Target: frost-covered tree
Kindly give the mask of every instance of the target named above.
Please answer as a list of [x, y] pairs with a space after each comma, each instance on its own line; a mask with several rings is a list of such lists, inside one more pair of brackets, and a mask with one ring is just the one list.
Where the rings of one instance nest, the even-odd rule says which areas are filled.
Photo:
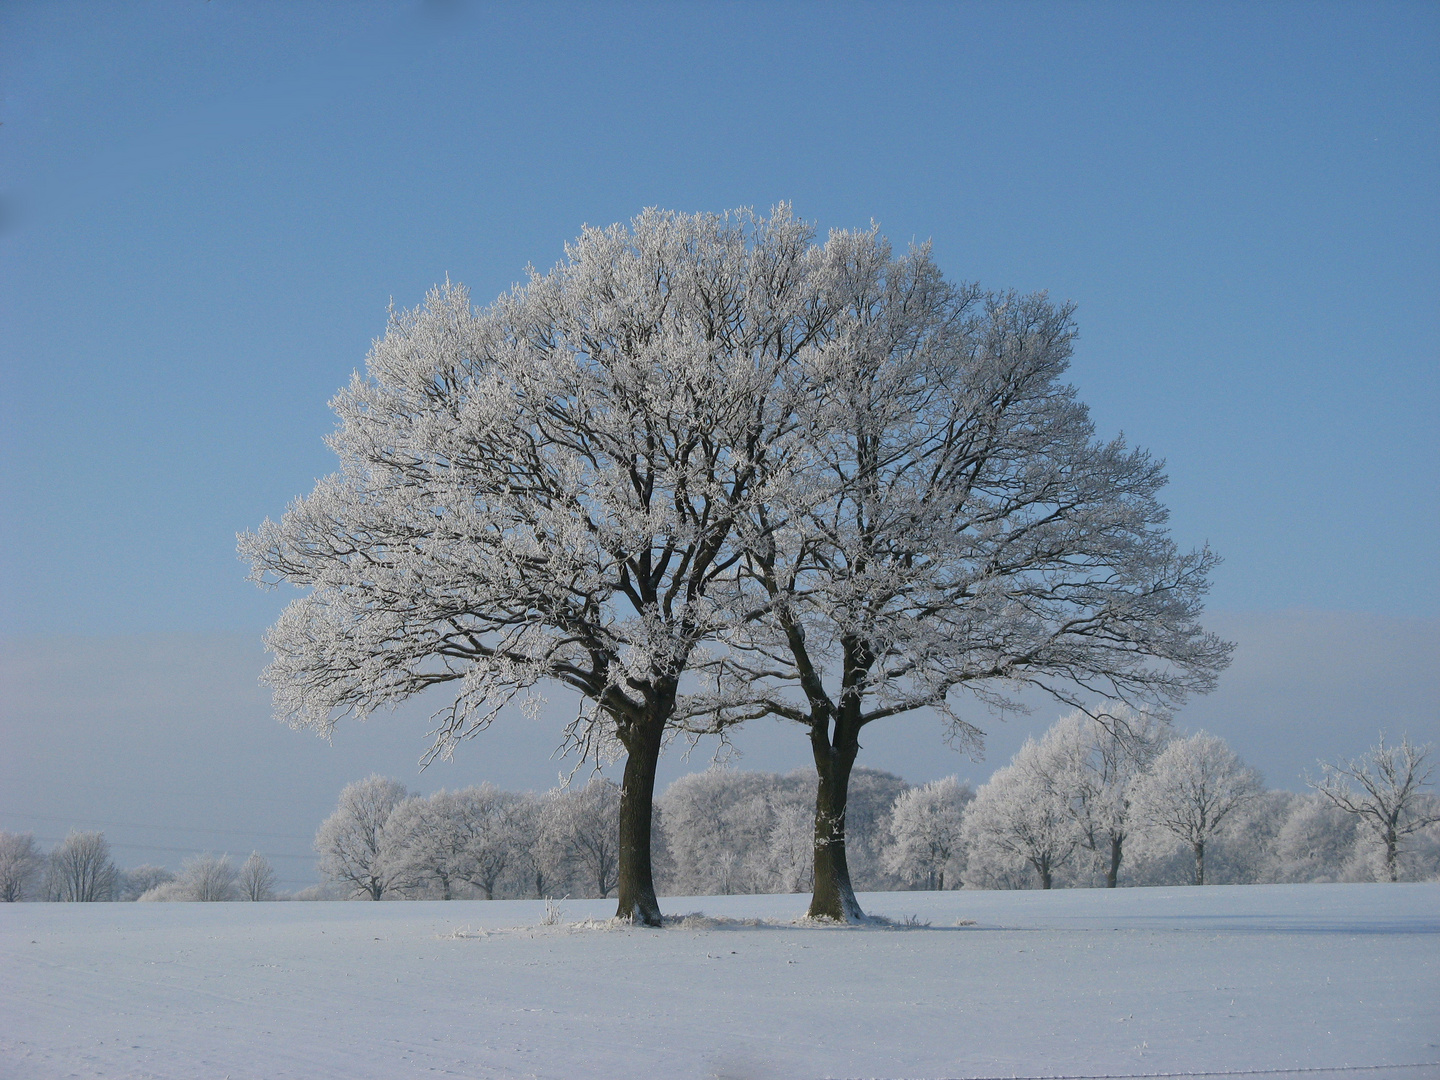
[[1044, 890], [1052, 888], [1056, 872], [1070, 860], [1080, 842], [1064, 796], [1056, 790], [1053, 780], [1059, 765], [1049, 755], [1050, 749], [1029, 738], [1006, 767], [997, 770], [979, 790], [963, 817], [962, 834], [967, 863], [967, 885], [1003, 884], [1019, 865], [1032, 868]]
[[494, 899], [499, 882], [516, 860], [516, 851], [527, 840], [518, 830], [519, 819], [516, 812], [517, 798], [488, 783], [458, 793], [464, 811], [462, 818], [466, 839], [461, 875], [465, 881], [482, 892], [486, 899]]
[[46, 892], [50, 899], [65, 902], [92, 902], [113, 900], [119, 883], [119, 872], [111, 860], [109, 846], [101, 832], [71, 831], [64, 840], [51, 854], [48, 862]]
[[44, 864], [44, 855], [36, 845], [32, 834], [22, 834], [0, 831], [0, 902], [16, 902], [31, 898], [35, 882]]
[[394, 888], [400, 875], [388, 846], [385, 827], [393, 811], [408, 795], [404, 786], [395, 781], [373, 774], [368, 778], [348, 784], [342, 791], [336, 811], [320, 825], [313, 845], [320, 856], [319, 870], [329, 880], [348, 884], [357, 894], [377, 901]]
[[1321, 763], [1323, 777], [1313, 785], [1320, 794], [1341, 810], [1351, 815], [1376, 837], [1383, 847], [1384, 877], [1393, 883], [1400, 879], [1399, 855], [1406, 838], [1440, 821], [1440, 806], [1425, 798], [1423, 790], [1435, 770], [1428, 760], [1432, 747], [1428, 745], [1414, 746], [1405, 735], [1399, 747], [1386, 746], [1383, 732], [1377, 744], [1359, 758], [1343, 764]]
[[1283, 882], [1332, 882], [1342, 880], [1343, 869], [1355, 846], [1357, 821], [1354, 816], [1343, 811], [1321, 795], [1316, 794], [1296, 800], [1276, 837], [1276, 878]]
[[674, 864], [672, 888], [686, 895], [749, 893], [765, 890], [776, 877], [771, 840], [778, 806], [797, 806], [806, 795], [800, 778], [785, 779], [768, 774], [716, 767], [677, 778], [658, 800], [665, 816], [667, 841]]
[[853, 886], [862, 891], [883, 891], [899, 888], [900, 880], [885, 870], [884, 853], [890, 842], [891, 835], [889, 826], [895, 802], [909, 786], [899, 775], [883, 770], [857, 766], [851, 772], [847, 797], [845, 838], [847, 865]]
[[176, 875], [166, 867], [150, 864], [142, 865], [123, 872], [120, 893], [121, 900], [136, 901], [152, 890], [174, 881]]
[[807, 395], [800, 400], [805, 450], [786, 456], [787, 481], [750, 514], [744, 584], [754, 592], [755, 615], [711, 666], [717, 682], [735, 695], [768, 683], [776, 692], [759, 707], [733, 706], [739, 717], [768, 711], [804, 725], [818, 775], [813, 917], [859, 918], [846, 849], [847, 792], [865, 726], [919, 708], [945, 715], [955, 742], [976, 748], [981, 733], [954, 710], [964, 690], [1001, 706], [1005, 688], [1029, 683], [1075, 706], [1100, 695], [1161, 710], [1212, 687], [1231, 650], [1198, 624], [1214, 556], [1208, 550], [1180, 553], [1165, 531], [1162, 463], [1120, 441], [1098, 442], [1089, 414], [1063, 379], [1075, 331], [1070, 310], [1038, 296], [992, 295], [947, 283], [925, 247], [898, 258], [874, 231], [833, 234], [824, 249], [823, 294], [838, 309], [819, 347], [805, 354]]
[[228, 856], [216, 856], [208, 853], [191, 858], [184, 863], [173, 884], [176, 894], [174, 898], [200, 902], [227, 902], [236, 900], [240, 896], [237, 886], [237, 870], [230, 862]]
[[743, 616], [733, 583], [741, 544], [753, 542], [754, 506], [789, 475], [784, 461], [795, 425], [793, 375], [830, 314], [813, 280], [812, 230], [782, 207], [769, 218], [644, 212], [628, 228], [588, 229], [566, 251], [566, 260], [477, 313], [461, 287], [437, 289], [420, 309], [395, 314], [360, 374], [333, 401], [341, 423], [329, 440], [341, 470], [239, 544], [260, 583], [288, 582], [306, 589], [266, 635], [277, 716], [326, 733], [338, 722], [442, 685], [451, 699], [438, 716], [433, 753], [447, 754], [517, 697], [533, 705], [536, 688], [554, 681], [581, 693], [586, 705], [569, 731], [569, 745], [603, 760], [625, 753], [618, 863], [619, 916], [658, 923], [650, 853], [655, 769], [663, 742], [676, 731], [706, 731], [741, 714], [754, 695], [732, 684], [724, 698], [683, 678], [698, 655]]
[[771, 880], [780, 891], [790, 893], [809, 891], [813, 885], [813, 809], [793, 804], [781, 804], [774, 807], [767, 839], [767, 854]]
[[952, 888], [959, 884], [958, 864], [962, 854], [962, 828], [965, 808], [976, 797], [967, 784], [963, 785], [953, 776], [904, 791], [896, 800], [890, 822], [893, 843], [886, 853], [886, 866], [891, 872], [911, 881], [923, 882], [927, 889], [945, 889], [947, 870]]
[[1138, 712], [1119, 702], [1110, 702], [1093, 715], [1078, 710], [1061, 718], [1043, 736], [1042, 758], [1050, 763], [1051, 773], [1048, 782], [1064, 800], [1077, 830], [1080, 843], [1104, 870], [1105, 887], [1117, 887], [1125, 840], [1131, 829], [1131, 804], [1136, 786], [1169, 737], [1169, 727], [1147, 712]]
[[1239, 808], [1220, 833], [1214, 846], [1207, 849], [1206, 879], [1215, 884], [1251, 884], [1274, 883], [1283, 881], [1279, 844], [1279, 836], [1297, 804], [1304, 798], [1296, 793], [1280, 790], [1262, 790], [1257, 796]]
[[398, 803], [384, 825], [385, 847], [388, 852], [388, 867], [393, 877], [391, 887], [413, 894], [434, 887], [442, 900], [453, 900], [455, 884], [464, 879], [467, 839], [465, 807], [457, 794], [442, 790], [428, 797], [412, 796]]
[[566, 851], [559, 835], [557, 791], [520, 796], [510, 810], [516, 841], [511, 869], [520, 881], [520, 894], [546, 898], [562, 894], [567, 876]]
[[515, 797], [489, 783], [455, 792], [440, 791], [428, 797], [412, 797], [398, 805], [384, 829], [398, 883], [411, 892], [436, 887], [442, 900], [454, 898], [456, 885], [467, 884], [479, 889], [487, 899], [494, 899], [498, 883], [514, 858], [519, 839], [516, 834]]
[[553, 804], [551, 822], [553, 834], [575, 865], [580, 868], [586, 887], [603, 899], [616, 887], [619, 866], [618, 829], [622, 795], [616, 784], [606, 778], [595, 776], [581, 788], [558, 791]]
[[236, 886], [240, 899], [255, 902], [270, 901], [275, 899], [276, 874], [268, 861], [259, 851], [253, 851], [240, 868], [236, 882]]
[[[677, 778], [656, 803], [663, 816], [670, 870], [664, 886], [675, 893], [694, 895], [791, 891], [813, 874], [813, 814], [816, 780], [813, 770], [800, 770], [783, 775], [717, 767]], [[854, 853], [855, 879], [862, 888], [887, 888], [893, 884], [883, 865], [891, 806], [906, 784], [898, 776], [861, 767], [854, 771], [849, 817], [849, 842]], [[802, 840], [796, 831], [803, 818], [806, 838]]]
[[1258, 773], [1244, 764], [1223, 739], [1202, 731], [1188, 737], [1172, 739], [1160, 753], [1135, 792], [1133, 811], [1138, 822], [1187, 846], [1194, 858], [1193, 884], [1204, 885], [1206, 848], [1227, 824], [1229, 818], [1261, 794], [1264, 788]]

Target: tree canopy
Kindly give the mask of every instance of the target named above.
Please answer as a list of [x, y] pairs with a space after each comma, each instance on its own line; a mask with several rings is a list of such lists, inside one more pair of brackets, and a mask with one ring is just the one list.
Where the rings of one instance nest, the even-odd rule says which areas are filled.
[[823, 246], [783, 205], [772, 214], [689, 215], [647, 210], [626, 226], [585, 230], [560, 263], [477, 312], [464, 289], [446, 283], [414, 311], [395, 312], [361, 373], [334, 400], [339, 471], [239, 544], [258, 582], [305, 587], [266, 635], [277, 715], [318, 731], [440, 685], [449, 699], [435, 721], [433, 754], [448, 754], [516, 698], [530, 707], [546, 681], [575, 688], [587, 703], [568, 731], [569, 745], [602, 761], [624, 754], [617, 878], [620, 916], [658, 922], [650, 859], [654, 770], [666, 737], [715, 731], [772, 712], [808, 728], [818, 774], [814, 915], [856, 916], [844, 855], [845, 798], [862, 726], [922, 706], [946, 712], [961, 742], [979, 735], [951, 706], [954, 689], [1001, 701], [1005, 685], [1034, 683], [1073, 703], [1098, 694], [1159, 707], [1211, 686], [1229, 648], [1199, 627], [1200, 601], [1216, 558], [1207, 550], [1181, 554], [1165, 534], [1161, 464], [1116, 440], [1101, 443], [1064, 375], [1074, 331], [1069, 307], [947, 283], [925, 247], [896, 258], [877, 230], [833, 233]]

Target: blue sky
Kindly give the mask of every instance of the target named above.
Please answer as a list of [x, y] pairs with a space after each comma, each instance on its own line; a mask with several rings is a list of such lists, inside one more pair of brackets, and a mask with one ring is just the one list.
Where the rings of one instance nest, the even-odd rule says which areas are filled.
[[[1440, 9], [1433, 5], [821, 4], [564, 5], [172, 3], [12, 3], [0, 8], [0, 341], [0, 638], [14, 647], [175, 634], [259, 635], [286, 597], [253, 590], [234, 556], [234, 534], [278, 513], [333, 465], [321, 439], [333, 424], [326, 404], [383, 330], [387, 303], [410, 307], [448, 273], [484, 303], [518, 279], [527, 264], [550, 265], [581, 226], [627, 219], [646, 205], [707, 211], [788, 201], [822, 230], [878, 224], [898, 245], [928, 238], [948, 275], [1075, 301], [1081, 334], [1072, 376], [1104, 435], [1123, 432], [1169, 462], [1173, 532], [1184, 547], [1208, 541], [1225, 556], [1211, 599], [1217, 613], [1326, 612], [1397, 620], [1433, 656], [1440, 593]], [[13, 726], [30, 722], [17, 690], [0, 699]], [[1435, 728], [1433, 705], [1414, 721]]]

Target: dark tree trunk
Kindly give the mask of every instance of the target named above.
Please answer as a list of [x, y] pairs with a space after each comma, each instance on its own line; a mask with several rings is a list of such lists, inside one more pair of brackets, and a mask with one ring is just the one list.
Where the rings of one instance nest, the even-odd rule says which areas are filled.
[[808, 917], [853, 922], [863, 919], [864, 915], [855, 897], [849, 873], [845, 841], [845, 826], [849, 779], [859, 748], [858, 739], [852, 734], [845, 738], [837, 729], [836, 745], [832, 746], [824, 728], [812, 727], [811, 738], [818, 779], [814, 840], [814, 885]]
[[1203, 886], [1204, 882], [1205, 858], [1205, 845], [1202, 840], [1194, 844], [1195, 862], [1195, 873], [1194, 884], [1198, 886]]
[[1053, 883], [1053, 874], [1049, 858], [1043, 858], [1035, 865], [1041, 877], [1041, 886], [1042, 890], [1051, 890]]
[[628, 753], [621, 789], [617, 886], [618, 897], [617, 918], [651, 926], [661, 926], [661, 915], [653, 882], [651, 851], [654, 785], [665, 725], [664, 721], [647, 717], [631, 725], [626, 743]]
[[1123, 836], [1118, 834], [1111, 834], [1110, 841], [1110, 860], [1106, 875], [1106, 888], [1117, 888], [1118, 874], [1122, 859]]

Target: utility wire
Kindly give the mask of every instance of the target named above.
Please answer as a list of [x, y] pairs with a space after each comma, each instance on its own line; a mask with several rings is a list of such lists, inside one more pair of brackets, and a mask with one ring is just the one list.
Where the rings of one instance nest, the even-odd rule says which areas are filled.
[[[179, 847], [112, 841], [107, 839], [108, 847], [158, 851], [185, 854], [199, 854], [200, 849], [192, 847]], [[280, 854], [268, 852], [259, 852], [267, 858], [277, 859], [318, 860], [319, 854]], [[40, 836], [34, 839], [47, 843], [63, 843], [64, 838]]]
[[115, 828], [130, 828], [157, 831], [172, 831], [211, 834], [226, 834], [301, 841], [309, 843], [314, 836], [305, 836], [259, 832], [253, 832], [231, 829], [191, 826], [149, 825], [67, 817], [0, 810], [0, 818], [19, 818]]
[[998, 1074], [983, 1076], [951, 1077], [944, 1080], [1165, 1080], [1169, 1078], [1210, 1078], [1339, 1074], [1440, 1068], [1440, 1061], [1418, 1063], [1345, 1066], [1273, 1068], [1263, 1069], [1179, 1071], [1135, 1073], [1077, 1074], [1050, 1074], [1027, 1076], [1016, 1074]]

